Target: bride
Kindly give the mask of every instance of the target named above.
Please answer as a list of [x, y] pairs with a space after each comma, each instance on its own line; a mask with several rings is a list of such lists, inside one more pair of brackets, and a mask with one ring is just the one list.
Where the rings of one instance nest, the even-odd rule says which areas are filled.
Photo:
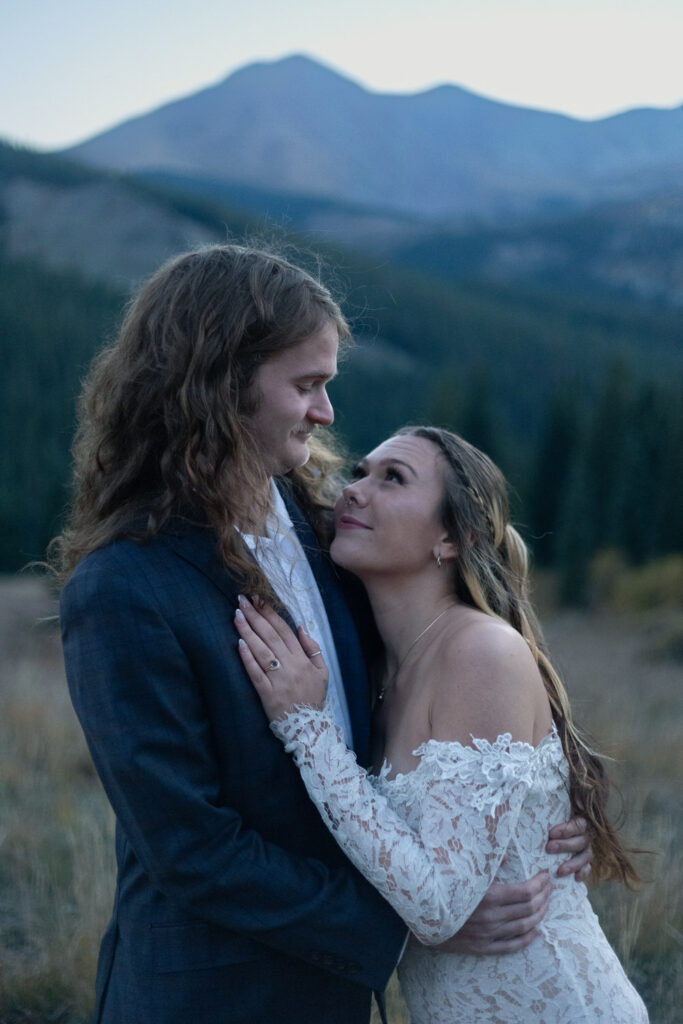
[[412, 934], [398, 971], [413, 1024], [456, 1024], [462, 1022], [573, 1024], [640, 1024], [648, 1015], [598, 924], [581, 883], [558, 877], [538, 939], [520, 952], [496, 958], [446, 954], [432, 948], [459, 930], [493, 882], [517, 882], [551, 866], [545, 847], [548, 828], [579, 811], [589, 820], [596, 877], [636, 882], [637, 875], [606, 816], [607, 785], [600, 762], [582, 740], [573, 723], [565, 691], [547, 656], [527, 595], [527, 563], [524, 543], [509, 522], [505, 480], [489, 458], [460, 438], [441, 429], [417, 427], [399, 431], [362, 460], [337, 503], [332, 559], [364, 581], [385, 651], [375, 704], [375, 771], [367, 775], [345, 745], [325, 704], [327, 672], [314, 640], [299, 628], [298, 638], [272, 609], [241, 600], [236, 617], [242, 659], [276, 733], [293, 755], [312, 800], [345, 853], [405, 920]]

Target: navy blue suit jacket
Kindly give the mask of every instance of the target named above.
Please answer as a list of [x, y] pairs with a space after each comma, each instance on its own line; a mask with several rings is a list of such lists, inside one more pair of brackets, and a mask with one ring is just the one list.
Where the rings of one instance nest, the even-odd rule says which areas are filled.
[[[384, 989], [405, 938], [405, 925], [342, 855], [308, 798], [294, 764], [272, 733], [239, 657], [233, 619], [239, 585], [218, 560], [215, 534], [204, 526], [186, 526], [141, 545], [124, 539], [90, 554], [77, 567], [64, 590], [60, 609], [69, 690], [96, 766], [116, 815], [117, 886], [113, 914], [102, 944], [98, 969], [96, 1020], [102, 1024], [303, 1024], [360, 1024], [368, 1020], [371, 989]], [[319, 548], [309, 526], [288, 503], [327, 610], [344, 678], [357, 753], [362, 763], [368, 757], [369, 717], [367, 681], [357, 634], [333, 566]]]

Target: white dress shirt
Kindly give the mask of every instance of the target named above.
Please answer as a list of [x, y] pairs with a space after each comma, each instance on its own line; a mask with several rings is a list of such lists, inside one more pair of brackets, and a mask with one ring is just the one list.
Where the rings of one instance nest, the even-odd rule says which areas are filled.
[[329, 672], [328, 700], [331, 705], [336, 723], [342, 728], [346, 745], [353, 749], [351, 723], [336, 650], [326, 611], [316, 581], [292, 523], [288, 510], [274, 482], [272, 486], [272, 508], [267, 517], [265, 537], [241, 533], [242, 537], [269, 581], [281, 602], [288, 610], [295, 624], [304, 628], [315, 640], [322, 653]]

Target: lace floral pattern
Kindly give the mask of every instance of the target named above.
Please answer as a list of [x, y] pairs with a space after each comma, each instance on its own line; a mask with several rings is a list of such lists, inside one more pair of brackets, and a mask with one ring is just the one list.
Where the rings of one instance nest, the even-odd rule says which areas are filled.
[[539, 939], [521, 953], [498, 957], [474, 957], [441, 953], [432, 947], [455, 934], [479, 903], [492, 881], [519, 881], [552, 866], [552, 858], [544, 852], [548, 828], [568, 817], [567, 765], [555, 730], [535, 748], [503, 734], [494, 742], [474, 738], [472, 746], [429, 740], [414, 752], [421, 759], [413, 771], [393, 777], [386, 763], [377, 777], [362, 770], [340, 736], [328, 711], [301, 706], [271, 727], [295, 759], [312, 800], [344, 852], [405, 920], [413, 935], [399, 968], [403, 991], [411, 1012], [412, 1024], [463, 1024], [467, 1022], [559, 1024], [644, 1024], [648, 1015], [602, 932], [587, 899], [585, 887], [569, 879], [558, 880]]

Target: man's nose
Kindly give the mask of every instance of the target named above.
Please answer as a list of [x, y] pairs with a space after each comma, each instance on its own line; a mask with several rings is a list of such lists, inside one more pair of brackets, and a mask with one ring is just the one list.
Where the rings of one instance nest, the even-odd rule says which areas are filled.
[[328, 426], [332, 424], [334, 420], [334, 411], [331, 403], [326, 391], [324, 389], [308, 410], [308, 418], [313, 422], [324, 426]]

